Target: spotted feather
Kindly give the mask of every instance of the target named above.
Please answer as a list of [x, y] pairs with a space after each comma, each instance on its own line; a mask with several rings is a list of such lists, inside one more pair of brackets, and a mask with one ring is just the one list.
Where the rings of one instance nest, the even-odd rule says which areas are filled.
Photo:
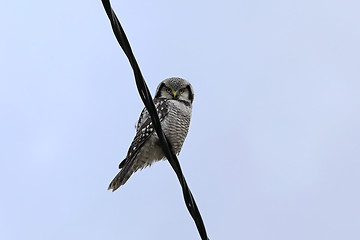
[[[137, 124], [137, 129], [136, 135], [133, 140], [130, 147], [129, 148], [126, 158], [119, 164], [119, 169], [123, 168], [125, 164], [136, 156], [138, 151], [154, 131], [154, 129], [152, 121], [150, 116], [146, 108], [144, 108], [140, 116], [139, 120]], [[161, 122], [168, 113], [167, 99], [163, 98], [155, 98], [154, 100], [154, 104], [158, 114], [160, 121]]]

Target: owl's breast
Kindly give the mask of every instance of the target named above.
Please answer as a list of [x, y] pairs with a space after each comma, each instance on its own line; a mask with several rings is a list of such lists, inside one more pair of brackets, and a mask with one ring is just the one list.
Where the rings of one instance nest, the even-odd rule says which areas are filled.
[[168, 101], [169, 112], [165, 119], [164, 119], [162, 123], [162, 127], [166, 136], [170, 142], [176, 154], [178, 154], [180, 151], [187, 135], [190, 123], [191, 117], [191, 105], [187, 107], [184, 103], [174, 100]]

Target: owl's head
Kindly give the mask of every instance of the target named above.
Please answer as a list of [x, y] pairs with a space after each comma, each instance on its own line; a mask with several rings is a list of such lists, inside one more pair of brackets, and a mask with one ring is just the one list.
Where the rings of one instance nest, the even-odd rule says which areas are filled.
[[171, 77], [173, 78], [168, 78], [162, 81], [158, 86], [156, 91], [155, 98], [165, 98], [169, 99], [185, 101], [185, 102], [192, 103], [194, 98], [194, 94], [193, 89], [190, 83], [187, 81], [181, 78], [177, 77]]

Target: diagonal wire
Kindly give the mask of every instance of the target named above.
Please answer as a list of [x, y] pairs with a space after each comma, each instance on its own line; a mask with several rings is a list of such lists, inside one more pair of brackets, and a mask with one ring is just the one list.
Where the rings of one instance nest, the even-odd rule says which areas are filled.
[[181, 185], [186, 206], [189, 212], [194, 220], [202, 240], [210, 240], [207, 236], [206, 230], [201, 216], [195, 201], [183, 175], [179, 162], [172, 149], [171, 145], [168, 141], [162, 130], [159, 118], [157, 113], [149, 90], [138, 65], [128, 40], [124, 31], [115, 13], [112, 8], [109, 0], [102, 0], [103, 5], [111, 24], [112, 28], [117, 40], [127, 57], [133, 70], [138, 91], [142, 100], [150, 115], [155, 129], [160, 141], [165, 155], [176, 174]]

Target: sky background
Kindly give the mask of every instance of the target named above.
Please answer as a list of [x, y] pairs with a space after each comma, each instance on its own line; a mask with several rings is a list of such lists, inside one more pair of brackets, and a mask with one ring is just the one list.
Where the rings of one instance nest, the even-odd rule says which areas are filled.
[[[153, 94], [159, 82], [167, 77], [180, 76], [191, 82], [195, 92], [192, 120], [189, 133], [179, 157], [186, 178], [196, 200], [211, 239], [282, 240], [356, 240], [360, 239], [360, 7], [360, 1], [328, 1], [312, 0], [274, 1], [225, 0], [219, 1], [160, 1], [117, 1], [111, 2], [127, 34], [146, 81]], [[200, 238], [184, 203], [179, 183], [169, 164], [163, 161], [134, 174], [126, 184], [114, 193], [107, 191], [108, 184], [116, 174], [118, 165], [124, 157], [135, 134], [134, 126], [143, 107], [137, 92], [131, 68], [115, 39], [101, 1], [74, 1], [14, 0], [1, 3], [0, 14], [0, 239], [8, 240], [149, 239], [195, 240]]]

